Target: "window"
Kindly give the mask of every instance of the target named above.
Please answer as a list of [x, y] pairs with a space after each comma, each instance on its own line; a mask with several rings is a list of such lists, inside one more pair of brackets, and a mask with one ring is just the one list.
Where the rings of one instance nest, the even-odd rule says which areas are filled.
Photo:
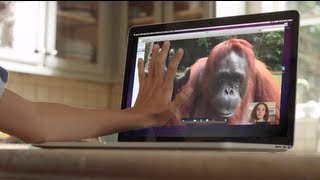
[[318, 143], [320, 139], [319, 123], [320, 117], [319, 108], [320, 110], [320, 86], [318, 78], [320, 74], [318, 70], [320, 66], [320, 54], [318, 48], [320, 45], [319, 38], [320, 40], [320, 2], [316, 1], [262, 1], [262, 12], [285, 10], [298, 10], [300, 13], [300, 31], [299, 35], [300, 37], [299, 42], [297, 78], [296, 113], [295, 138], [295, 145], [294, 150], [308, 152], [316, 152], [320, 151]]
[[216, 1], [216, 17], [232, 16], [237, 15], [241, 15], [246, 13], [245, 1]]

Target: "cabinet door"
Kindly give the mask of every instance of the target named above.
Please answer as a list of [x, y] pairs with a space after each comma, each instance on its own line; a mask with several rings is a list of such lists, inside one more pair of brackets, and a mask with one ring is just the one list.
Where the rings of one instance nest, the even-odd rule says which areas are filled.
[[165, 22], [179, 21], [197, 19], [213, 17], [215, 16], [215, 1], [162, 1], [164, 2], [158, 1], [128, 1], [128, 26], [130, 27], [136, 25], [149, 24]]
[[128, 27], [145, 24], [150, 24], [162, 22], [162, 12], [163, 2], [159, 1], [128, 1]]
[[57, 1], [55, 2], [48, 2], [47, 34], [46, 49], [45, 53], [46, 55], [46, 66], [71, 73], [75, 76], [91, 76], [90, 79], [96, 79], [93, 77], [104, 78], [98, 75], [105, 73], [104, 57], [103, 50], [100, 49], [102, 45], [104, 37], [103, 20], [104, 13], [102, 9], [103, 7], [102, 2], [94, 1]]
[[164, 3], [164, 22], [180, 21], [189, 20], [199, 19], [213, 17], [215, 16], [215, 2], [211, 1], [169, 1]]
[[38, 1], [1, 1], [0, 4], [0, 56], [1, 64], [8, 68], [10, 70], [14, 70], [17, 68], [16, 64], [21, 64], [38, 65], [42, 63], [43, 54], [39, 53], [44, 46], [44, 26], [45, 18], [44, 20], [45, 10], [45, 3]]

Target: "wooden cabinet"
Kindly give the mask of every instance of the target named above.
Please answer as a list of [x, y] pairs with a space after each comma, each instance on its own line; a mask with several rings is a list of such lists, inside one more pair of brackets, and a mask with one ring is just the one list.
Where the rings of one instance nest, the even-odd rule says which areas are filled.
[[128, 27], [136, 25], [157, 23], [166, 22], [178, 21], [198, 19], [205, 18], [214, 17], [215, 13], [215, 3], [206, 1], [146, 1], [129, 1], [127, 5], [128, 15]]
[[108, 76], [109, 70], [107, 56], [113, 51], [104, 49], [106, 46], [106, 39], [108, 35], [106, 16], [108, 12], [107, 2], [101, 1], [23, 1], [19, 2], [17, 1], [3, 7], [7, 8], [5, 18], [11, 29], [3, 28], [0, 20], [0, 31], [3, 37], [11, 37], [0, 41], [0, 64], [10, 71], [14, 71], [33, 74], [74, 78], [82, 80], [88, 80], [104, 82], [109, 81]]
[[162, 21], [161, 20], [161, 9], [163, 2], [159, 1], [128, 1], [128, 26], [130, 27], [135, 25], [146, 24], [150, 24], [154, 23]]
[[184, 20], [199, 19], [204, 17], [203, 2], [201, 1], [175, 1], [174, 4], [174, 14], [173, 18], [178, 21], [180, 20]]
[[[126, 58], [127, 36], [128, 30], [131, 26], [137, 25], [167, 22], [213, 17], [215, 14], [215, 3], [211, 1], [120, 1], [20, 1], [22, 2], [15, 1], [16, 8], [11, 10], [15, 13], [15, 29], [11, 31], [13, 38], [12, 44], [8, 47], [7, 39], [1, 39], [0, 50], [0, 59], [1, 65], [11, 71], [15, 71], [41, 75], [70, 77], [80, 79], [107, 82], [120, 82], [123, 80], [125, 60]], [[11, 23], [12, 18], [9, 16], [5, 23]], [[10, 37], [7, 33], [1, 37]], [[2, 35], [7, 30], [2, 29]]]

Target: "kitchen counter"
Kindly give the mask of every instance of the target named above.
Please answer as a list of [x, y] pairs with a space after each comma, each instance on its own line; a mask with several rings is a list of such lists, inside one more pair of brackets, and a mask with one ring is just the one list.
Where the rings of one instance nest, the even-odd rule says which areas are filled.
[[126, 179], [195, 179], [199, 180], [206, 179], [246, 179], [269, 179], [304, 179], [308, 180], [313, 179], [320, 179], [320, 156], [317, 154], [302, 154], [290, 152], [255, 152], [199, 150], [159, 150], [125, 149], [46, 149], [34, 148], [29, 145], [24, 145], [17, 146], [11, 145], [11, 147], [0, 149], [0, 179]]

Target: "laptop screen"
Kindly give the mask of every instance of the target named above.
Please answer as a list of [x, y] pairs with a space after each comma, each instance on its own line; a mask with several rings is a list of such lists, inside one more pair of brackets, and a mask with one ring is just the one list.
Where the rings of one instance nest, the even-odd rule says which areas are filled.
[[122, 108], [133, 107], [138, 94], [139, 86], [137, 63], [138, 58], [144, 59], [146, 73], [147, 71], [152, 48], [155, 43], [161, 44], [167, 39], [172, 44], [165, 64], [169, 64], [174, 53], [181, 47], [184, 51], [184, 55], [179, 65], [174, 83], [173, 98], [184, 88], [193, 87], [193, 92], [191, 96], [178, 110], [175, 117], [161, 127], [124, 132], [119, 134], [119, 141], [219, 141], [252, 142], [265, 143], [266, 141], [274, 144], [292, 142], [293, 133], [297, 55], [299, 16], [297, 12], [290, 11], [210, 19], [132, 27], [129, 33], [128, 50], [122, 104]]

